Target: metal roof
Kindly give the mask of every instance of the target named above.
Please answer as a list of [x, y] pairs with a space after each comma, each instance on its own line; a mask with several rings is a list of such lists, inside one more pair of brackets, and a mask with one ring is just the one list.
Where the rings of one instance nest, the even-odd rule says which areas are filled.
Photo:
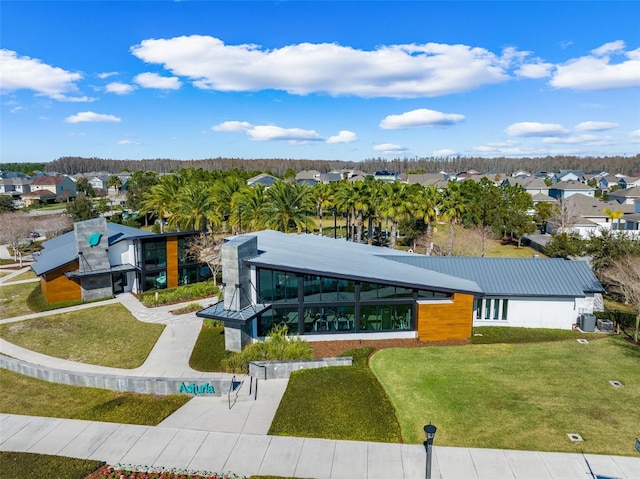
[[271, 309], [272, 304], [254, 304], [246, 307], [240, 311], [233, 311], [224, 309], [224, 303], [221, 301], [196, 313], [196, 316], [208, 319], [225, 320], [225, 325], [231, 322], [236, 322], [242, 324], [247, 322], [268, 310]]
[[[314, 274], [415, 288], [446, 292], [464, 292], [472, 294], [482, 294], [480, 287], [472, 280], [452, 276], [434, 271], [430, 271], [385, 259], [391, 250], [385, 248], [308, 234], [292, 235], [269, 230], [265, 230], [249, 234], [258, 238], [258, 256], [246, 260], [249, 264], [305, 274]], [[394, 255], [402, 255], [402, 252], [393, 251]], [[410, 256], [412, 253], [403, 253]]]
[[388, 258], [403, 264], [468, 279], [476, 282], [487, 296], [584, 297], [586, 293], [605, 292], [586, 262], [582, 261], [569, 261], [561, 259], [523, 258], [480, 258], [458, 257], [432, 257], [419, 255], [403, 256], [388, 256]]
[[[46, 241], [42, 243], [43, 249], [41, 253], [34, 257], [35, 261], [31, 266], [35, 274], [39, 276], [60, 267], [73, 262], [78, 256], [75, 240], [75, 230]], [[155, 236], [154, 233], [126, 226], [107, 222], [108, 245], [111, 245], [124, 240], [150, 236]]]

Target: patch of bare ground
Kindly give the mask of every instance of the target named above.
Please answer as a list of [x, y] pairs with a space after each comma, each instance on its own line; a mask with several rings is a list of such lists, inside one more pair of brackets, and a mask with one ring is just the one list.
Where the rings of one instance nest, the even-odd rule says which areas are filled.
[[329, 341], [309, 341], [317, 358], [335, 357], [343, 353], [348, 350], [357, 348], [372, 347], [376, 350], [391, 348], [408, 348], [419, 347], [442, 346], [464, 345], [469, 344], [468, 340], [443, 341], [433, 342], [422, 342], [416, 339], [383, 339], [379, 340], [351, 340]]

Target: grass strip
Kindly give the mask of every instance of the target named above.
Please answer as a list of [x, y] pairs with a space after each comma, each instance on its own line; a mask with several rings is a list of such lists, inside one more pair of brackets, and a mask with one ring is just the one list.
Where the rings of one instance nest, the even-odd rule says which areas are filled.
[[67, 479], [82, 479], [102, 466], [102, 462], [93, 460], [88, 460], [49, 455], [19, 452], [10, 452], [0, 451], [0, 479], [25, 479], [44, 478]]
[[17, 284], [5, 283], [0, 286], [0, 319], [5, 319], [30, 314], [34, 312], [27, 304], [28, 297], [36, 290], [40, 291], [40, 284], [35, 282], [33, 283]]
[[268, 433], [274, 435], [398, 443], [402, 441], [400, 427], [394, 410], [379, 382], [368, 367], [367, 358], [374, 348], [362, 348], [345, 352], [343, 356], [354, 356], [354, 365], [349, 367], [331, 367], [297, 371], [292, 374], [286, 391]]
[[224, 327], [215, 325], [214, 321], [204, 319], [201, 330], [193, 349], [189, 362], [190, 367], [198, 371], [211, 372], [223, 371], [222, 362], [228, 354], [225, 350]]
[[[485, 326], [483, 327], [474, 327], [473, 330], [474, 335], [469, 339], [472, 344], [521, 343], [559, 341], [582, 338], [587, 339], [601, 339], [610, 336], [606, 334], [588, 333], [583, 333], [578, 331], [554, 329], [509, 327], [503, 326]], [[483, 336], [475, 336], [475, 334], [480, 334]]]
[[0, 337], [19, 346], [44, 354], [73, 361], [104, 366], [122, 368], [134, 368], [140, 366], [147, 357], [163, 330], [165, 325], [139, 322], [122, 304], [112, 304], [93, 308], [31, 319], [18, 322], [0, 325]]
[[[583, 344], [573, 341], [521, 344], [472, 345], [463, 347], [446, 347], [389, 349], [377, 352], [371, 359], [372, 370], [380, 380], [397, 412], [405, 441], [419, 444], [424, 440], [423, 425], [429, 421], [438, 426], [437, 445], [602, 454], [633, 455], [638, 422], [638, 405], [640, 401], [640, 348], [616, 336]], [[581, 434], [585, 442], [571, 442], [567, 436], [570, 432]], [[608, 383], [612, 380], [621, 381], [624, 387], [616, 388]]]
[[14, 277], [9, 281], [7, 281], [7, 283], [11, 283], [13, 282], [38, 278], [32, 270], [28, 270]]
[[185, 395], [158, 396], [127, 393], [94, 388], [71, 386], [43, 381], [6, 370], [0, 368], [0, 411], [4, 413], [87, 420], [146, 425], [156, 425], [186, 403], [191, 398]]

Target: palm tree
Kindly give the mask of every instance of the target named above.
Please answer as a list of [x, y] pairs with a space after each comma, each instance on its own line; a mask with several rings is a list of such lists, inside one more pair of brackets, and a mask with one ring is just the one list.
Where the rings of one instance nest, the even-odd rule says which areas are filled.
[[165, 175], [160, 178], [159, 182], [151, 187], [149, 191], [143, 193], [143, 202], [141, 206], [141, 211], [145, 214], [150, 213], [156, 216], [160, 221], [161, 233], [164, 232], [164, 220], [174, 214], [178, 207], [177, 201], [179, 193], [183, 185], [180, 177], [173, 175]]
[[236, 211], [232, 206], [232, 199], [235, 193], [247, 188], [246, 180], [237, 175], [229, 175], [214, 182], [209, 189], [209, 193], [213, 199], [213, 207], [215, 211], [215, 215], [225, 221], [229, 221], [234, 226], [239, 226], [239, 217], [236, 213]]
[[336, 190], [334, 198], [336, 207], [338, 210], [345, 213], [347, 218], [345, 239], [348, 240], [352, 237], [352, 226], [355, 222], [355, 196], [353, 193], [353, 184], [343, 180], [336, 184]]
[[324, 207], [331, 205], [333, 198], [334, 194], [334, 190], [330, 183], [317, 183], [312, 189], [312, 196], [316, 203], [316, 207], [319, 218], [319, 233], [321, 237], [323, 234], [323, 228], [322, 224]]
[[265, 216], [264, 223], [266, 227], [287, 233], [295, 231], [300, 232], [303, 230], [315, 229], [315, 225], [309, 214], [313, 207], [311, 200], [311, 188], [305, 184], [289, 183], [283, 181], [279, 181], [270, 186], [266, 191], [267, 203], [264, 208]]
[[185, 185], [180, 189], [177, 199], [177, 208], [174, 214], [169, 218], [169, 222], [179, 229], [187, 230], [192, 229], [206, 231], [209, 225], [216, 225], [220, 223], [220, 219], [214, 207], [214, 200], [209, 193], [209, 186], [204, 182], [198, 182]]
[[449, 221], [449, 233], [448, 256], [453, 256], [454, 232], [454, 224], [460, 219], [466, 208], [462, 201], [462, 197], [460, 193], [460, 185], [455, 181], [450, 181], [446, 189], [443, 193], [443, 197], [442, 206], [443, 210], [442, 217]]
[[433, 222], [437, 221], [439, 212], [442, 207], [442, 195], [435, 186], [431, 185], [424, 187], [417, 186], [413, 193], [416, 209], [414, 213], [414, 217], [423, 219], [426, 225], [426, 249], [425, 254], [430, 255], [432, 250], [433, 234]]
[[255, 231], [264, 228], [264, 222], [266, 202], [264, 185], [259, 184], [254, 186], [248, 186], [234, 193], [231, 200], [231, 210], [230, 221], [232, 225], [237, 226], [239, 232], [245, 231]]
[[602, 212], [606, 215], [607, 215], [613, 225], [613, 222], [617, 220], [618, 223], [617, 226], [618, 231], [620, 228], [620, 218], [624, 215], [624, 211], [615, 211], [609, 208], [605, 208]]
[[410, 187], [405, 183], [385, 183], [382, 189], [383, 195], [380, 207], [382, 215], [391, 220], [391, 230], [390, 249], [396, 249], [397, 229], [399, 221], [409, 218], [410, 211], [415, 199], [411, 195]]

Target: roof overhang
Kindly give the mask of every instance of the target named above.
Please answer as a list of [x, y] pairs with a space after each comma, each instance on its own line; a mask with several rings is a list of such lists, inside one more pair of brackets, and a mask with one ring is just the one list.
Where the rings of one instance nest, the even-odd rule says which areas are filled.
[[217, 303], [196, 313], [196, 316], [207, 319], [221, 320], [227, 325], [241, 325], [245, 324], [261, 314], [271, 309], [272, 305], [270, 304], [255, 304], [246, 307], [240, 311], [233, 311], [224, 309], [224, 305], [222, 301]]
[[109, 274], [125, 272], [134, 271], [137, 269], [134, 266], [126, 264], [112, 267], [108, 269], [85, 271], [74, 271], [66, 272], [65, 275], [68, 279], [101, 276]]

